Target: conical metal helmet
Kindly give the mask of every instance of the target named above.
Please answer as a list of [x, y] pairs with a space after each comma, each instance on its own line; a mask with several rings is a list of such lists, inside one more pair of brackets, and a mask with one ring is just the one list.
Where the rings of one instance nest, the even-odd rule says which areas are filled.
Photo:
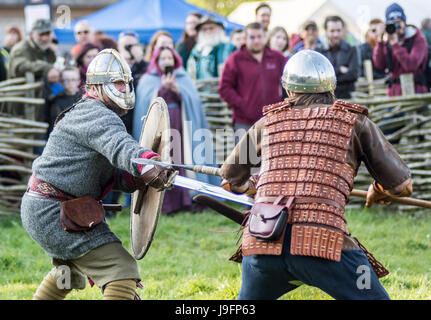
[[336, 78], [335, 71], [331, 63], [324, 55], [312, 50], [301, 50], [290, 58], [285, 65], [282, 77], [282, 86], [288, 91], [302, 93], [314, 93], [333, 92], [336, 87]]
[[[123, 109], [128, 110], [133, 109], [135, 104], [135, 95], [133, 85], [133, 77], [129, 66], [121, 55], [114, 49], [104, 49], [98, 53], [90, 63], [87, 69], [86, 78], [86, 85], [95, 84], [99, 84], [103, 85], [103, 89], [107, 96], [118, 106]], [[126, 86], [126, 92], [120, 92], [115, 86], [115, 82], [120, 82], [122, 80]]]

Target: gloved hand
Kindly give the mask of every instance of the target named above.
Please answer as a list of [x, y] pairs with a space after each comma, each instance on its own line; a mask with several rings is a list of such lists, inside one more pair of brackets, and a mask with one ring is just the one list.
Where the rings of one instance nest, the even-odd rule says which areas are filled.
[[[173, 168], [167, 168], [157, 165], [145, 165], [141, 171], [141, 176], [135, 178], [135, 183], [138, 189], [143, 190], [148, 186], [158, 189], [163, 190], [165, 185], [168, 181], [169, 176], [174, 172]], [[159, 161], [161, 160], [160, 156], [155, 156], [150, 159], [152, 160]]]
[[238, 194], [246, 194], [251, 197], [253, 197], [256, 193], [256, 189], [258, 178], [257, 176], [251, 176], [244, 184], [240, 185], [232, 185], [225, 179], [222, 180], [221, 185], [223, 188], [231, 192]]
[[389, 199], [390, 193], [384, 190], [382, 186], [376, 182], [374, 182], [369, 186], [366, 199], [366, 207], [369, 208], [374, 204], [372, 203], [387, 204], [385, 205], [392, 203]]

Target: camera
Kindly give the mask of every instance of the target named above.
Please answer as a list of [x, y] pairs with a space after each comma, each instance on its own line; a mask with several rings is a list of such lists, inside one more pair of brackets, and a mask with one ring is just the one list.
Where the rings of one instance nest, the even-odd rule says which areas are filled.
[[385, 31], [389, 34], [394, 34], [400, 27], [400, 23], [397, 21], [388, 21], [386, 24]]
[[172, 74], [173, 72], [173, 66], [166, 66], [164, 69], [164, 74], [166, 75], [170, 73]]

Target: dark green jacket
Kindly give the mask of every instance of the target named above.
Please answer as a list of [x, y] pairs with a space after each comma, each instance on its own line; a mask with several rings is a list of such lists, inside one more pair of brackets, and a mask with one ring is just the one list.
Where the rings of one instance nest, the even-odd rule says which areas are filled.
[[26, 72], [33, 72], [35, 75], [35, 79], [40, 78], [45, 75], [53, 66], [56, 60], [56, 54], [50, 49], [42, 50], [29, 36], [27, 38], [21, 41], [14, 46], [10, 54], [9, 63], [8, 78], [24, 77]]

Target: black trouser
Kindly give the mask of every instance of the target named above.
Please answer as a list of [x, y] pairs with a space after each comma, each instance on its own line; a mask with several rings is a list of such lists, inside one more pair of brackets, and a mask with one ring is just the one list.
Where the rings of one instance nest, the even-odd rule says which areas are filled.
[[290, 255], [290, 245], [291, 225], [289, 224], [286, 231], [283, 247], [283, 252], [281, 256], [269, 255], [253, 255], [243, 257], [242, 266], [242, 285], [238, 299], [254, 300], [275, 299], [296, 288], [302, 283], [319, 288], [327, 293], [335, 299], [368, 300], [368, 299], [383, 300], [390, 299], [388, 295], [368, 261], [367, 257], [361, 249], [356, 250], [343, 250], [340, 262], [332, 261], [320, 258], [294, 255]]

